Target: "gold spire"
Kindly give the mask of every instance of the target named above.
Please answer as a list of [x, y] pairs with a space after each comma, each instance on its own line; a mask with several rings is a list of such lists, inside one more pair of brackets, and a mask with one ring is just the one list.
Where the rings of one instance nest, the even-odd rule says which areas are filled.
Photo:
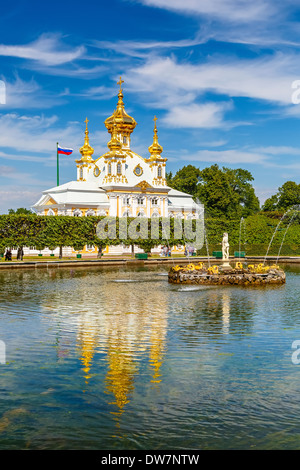
[[156, 120], [157, 122], [157, 117], [155, 116], [153, 120], [154, 120], [155, 124], [154, 127], [154, 131], [153, 142], [151, 146], [148, 149], [151, 155], [150, 159], [152, 160], [161, 159], [161, 154], [163, 150], [163, 148], [158, 142], [157, 131]]
[[89, 138], [88, 123], [89, 122], [87, 118], [86, 119], [84, 122], [86, 123], [85, 138], [84, 145], [80, 148], [80, 152], [82, 155], [82, 161], [93, 161], [92, 158], [93, 152], [94, 154], [94, 149], [90, 146], [89, 142]]

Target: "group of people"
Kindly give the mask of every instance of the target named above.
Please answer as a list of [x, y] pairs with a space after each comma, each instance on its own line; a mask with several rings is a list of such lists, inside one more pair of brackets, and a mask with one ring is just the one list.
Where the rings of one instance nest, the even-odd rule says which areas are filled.
[[194, 256], [196, 253], [195, 248], [191, 246], [187, 247], [185, 247], [184, 255], [188, 257], [190, 256]]
[[[23, 248], [22, 247], [18, 247], [17, 254], [17, 260], [23, 260], [24, 252]], [[5, 253], [5, 261], [11, 261], [12, 259], [12, 252], [10, 248], [7, 248], [6, 252]]]
[[160, 256], [163, 257], [170, 257], [171, 255], [171, 248], [167, 246], [163, 246], [161, 250]]

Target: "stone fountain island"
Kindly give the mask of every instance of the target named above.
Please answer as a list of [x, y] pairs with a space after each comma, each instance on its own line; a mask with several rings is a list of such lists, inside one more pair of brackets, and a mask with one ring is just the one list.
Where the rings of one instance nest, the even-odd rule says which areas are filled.
[[285, 272], [276, 265], [268, 266], [264, 266], [263, 264], [253, 265], [250, 264], [246, 266], [238, 261], [233, 268], [227, 261], [226, 264], [218, 266], [216, 265], [206, 267], [204, 263], [194, 264], [189, 264], [185, 266], [175, 266], [170, 269], [168, 276], [168, 281], [172, 283], [208, 285], [229, 285], [252, 286], [272, 284], [284, 284], [286, 280]]
[[275, 284], [284, 284], [286, 280], [285, 272], [276, 265], [266, 266], [262, 263], [256, 265], [252, 264], [246, 265], [239, 261], [235, 263], [234, 267], [229, 264], [229, 252], [228, 233], [223, 233], [222, 248], [223, 263], [220, 265], [215, 265], [206, 267], [203, 262], [196, 264], [191, 263], [185, 266], [175, 266], [170, 269], [167, 280], [171, 283], [210, 285], [229, 285], [252, 286]]

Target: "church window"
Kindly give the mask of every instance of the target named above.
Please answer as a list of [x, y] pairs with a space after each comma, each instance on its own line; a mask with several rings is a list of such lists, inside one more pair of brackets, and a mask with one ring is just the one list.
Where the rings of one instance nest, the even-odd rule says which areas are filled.
[[123, 144], [126, 144], [127, 142], [127, 137], [125, 136], [123, 136]]
[[76, 209], [75, 211], [74, 209], [73, 216], [78, 217], [82, 216], [82, 212], [78, 209]]
[[158, 205], [158, 198], [156, 197], [152, 199], [152, 205]]
[[139, 165], [137, 165], [134, 169], [133, 171], [136, 176], [141, 176], [143, 172], [143, 171], [142, 167]]
[[162, 177], [162, 168], [160, 165], [158, 168], [158, 177]]
[[121, 163], [118, 163], [117, 166], [117, 174], [120, 175], [122, 174], [122, 170]]
[[138, 205], [143, 205], [144, 203], [144, 198], [142, 197], [138, 197], [137, 200]]
[[81, 166], [80, 171], [80, 179], [83, 179], [83, 169]]
[[86, 216], [95, 216], [95, 211], [91, 209], [90, 209], [86, 212]]
[[108, 167], [108, 175], [111, 175], [111, 165], [109, 162]]
[[96, 165], [93, 172], [93, 173], [95, 177], [98, 177], [100, 174], [100, 170]]
[[123, 197], [123, 205], [130, 205], [130, 198], [129, 197], [125, 197], [124, 199]]

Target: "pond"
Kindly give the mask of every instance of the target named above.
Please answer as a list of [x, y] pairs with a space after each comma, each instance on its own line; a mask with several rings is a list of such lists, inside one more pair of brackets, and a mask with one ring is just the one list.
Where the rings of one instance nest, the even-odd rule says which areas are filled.
[[294, 342], [300, 340], [300, 266], [284, 265], [288, 280], [285, 285], [264, 288], [180, 286], [168, 284], [166, 267], [124, 268], [120, 267], [8, 270], [0, 272], [0, 339], [6, 362], [0, 364], [0, 449], [71, 449], [108, 450], [300, 449], [299, 394], [300, 365]]

